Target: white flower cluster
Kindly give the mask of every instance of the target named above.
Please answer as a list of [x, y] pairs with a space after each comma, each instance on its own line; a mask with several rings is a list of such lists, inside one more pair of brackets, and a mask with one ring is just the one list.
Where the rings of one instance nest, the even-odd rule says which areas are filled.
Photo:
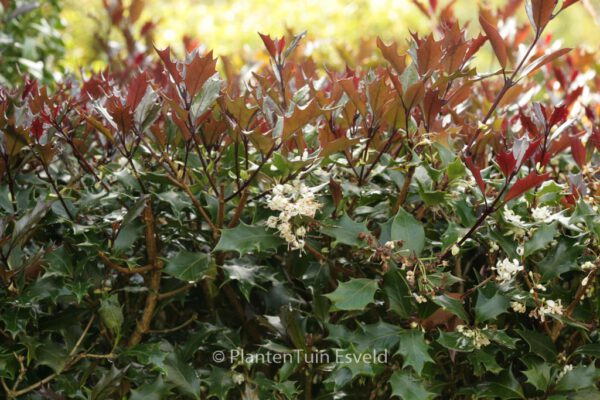
[[520, 313], [522, 314], [526, 312], [526, 305], [523, 303], [517, 301], [513, 301], [509, 303], [511, 307], [514, 312]]
[[557, 376], [556, 380], [558, 381], [564, 377], [567, 373], [573, 370], [573, 365], [571, 364], [566, 364], [562, 367], [564, 368], [557, 374]]
[[482, 330], [477, 328], [472, 329], [468, 328], [463, 325], [456, 326], [456, 330], [464, 336], [464, 339], [460, 341], [459, 345], [463, 348], [467, 346], [469, 341], [471, 341], [476, 349], [480, 349], [485, 346], [489, 345], [491, 343], [489, 339], [483, 331], [487, 329], [487, 327]]
[[272, 210], [279, 211], [279, 215], [269, 217], [266, 223], [268, 227], [278, 230], [280, 236], [288, 243], [288, 247], [295, 250], [303, 249], [305, 244], [305, 237], [307, 230], [305, 226], [294, 226], [294, 218], [304, 216], [313, 218], [318, 210], [322, 205], [316, 201], [314, 191], [303, 183], [299, 181], [295, 181], [291, 184], [279, 184], [272, 188], [272, 195], [267, 197], [268, 207]]
[[496, 280], [503, 284], [508, 282], [512, 280], [518, 272], [523, 271], [523, 266], [518, 263], [520, 262], [516, 259], [510, 260], [507, 258], [498, 262], [496, 267], [491, 268], [497, 272]]
[[592, 270], [596, 268], [596, 266], [593, 262], [589, 261], [585, 261], [581, 266], [581, 269], [585, 271]]
[[541, 207], [531, 209], [532, 217], [536, 222], [547, 222], [547, 223], [552, 221], [552, 212], [550, 208], [546, 206]]
[[420, 304], [428, 302], [427, 297], [414, 292], [412, 293], [414, 300], [415, 298], [416, 302]]
[[542, 305], [537, 309], [532, 311], [530, 314], [531, 317], [538, 318], [543, 322], [546, 320], [546, 316], [551, 314], [558, 315], [562, 315], [564, 311], [563, 305], [561, 300], [559, 299], [555, 301], [550, 299], [542, 301]]
[[523, 222], [520, 216], [516, 214], [511, 210], [505, 207], [504, 212], [504, 217], [505, 221], [514, 225], [523, 225]]

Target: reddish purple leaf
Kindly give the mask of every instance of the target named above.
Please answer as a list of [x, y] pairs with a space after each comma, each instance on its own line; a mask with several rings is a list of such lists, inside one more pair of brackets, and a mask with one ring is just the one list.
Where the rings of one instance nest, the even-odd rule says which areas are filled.
[[38, 118], [37, 118], [32, 121], [31, 128], [31, 134], [38, 140], [40, 139], [44, 132], [42, 119]]
[[159, 55], [167, 71], [172, 78], [178, 85], [183, 80], [175, 62], [171, 61], [170, 52], [170, 47], [165, 48], [164, 50], [160, 50], [155, 47], [155, 49]]
[[127, 96], [126, 103], [132, 110], [135, 110], [145, 94], [148, 86], [148, 79], [147, 74], [144, 72], [141, 74], [132, 81], [129, 87]]
[[465, 162], [467, 166], [473, 175], [482, 193], [485, 195], [485, 187], [486, 187], [485, 183], [482, 178], [480, 171], [480, 169], [474, 165], [473, 161], [471, 156], [467, 156], [466, 158], [465, 156]]
[[507, 152], [502, 152], [497, 155], [496, 160], [499, 166], [505, 177], [509, 177], [514, 171], [516, 166], [516, 160], [513, 155], [512, 151], [505, 151]]
[[583, 168], [586, 162], [586, 151], [581, 141], [578, 137], [574, 136], [570, 138], [570, 145], [573, 158], [578, 165], [580, 169], [584, 169]]
[[508, 202], [508, 201], [517, 197], [521, 195], [527, 191], [539, 185], [548, 179], [550, 175], [550, 173], [539, 175], [534, 172], [524, 178], [517, 180], [514, 184], [509, 190], [505, 197], [504, 202]]
[[567, 116], [568, 116], [569, 112], [568, 108], [563, 104], [555, 108], [550, 119], [550, 126], [553, 126], [559, 123], [561, 123], [565, 121]]
[[259, 32], [258, 32], [269, 54], [272, 58], [275, 58], [277, 53], [275, 42], [273, 40], [269, 35], [265, 35]]

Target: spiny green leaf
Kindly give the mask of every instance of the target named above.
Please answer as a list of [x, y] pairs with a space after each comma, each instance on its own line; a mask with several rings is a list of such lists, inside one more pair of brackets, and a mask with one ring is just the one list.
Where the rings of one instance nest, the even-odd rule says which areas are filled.
[[365, 246], [365, 242], [359, 239], [360, 234], [368, 234], [369, 230], [364, 222], [359, 223], [351, 219], [348, 215], [344, 214], [338, 221], [334, 221], [330, 224], [324, 225], [321, 228], [321, 232], [326, 235], [334, 238], [333, 245], [340, 244], [345, 244], [350, 246], [363, 247]]
[[234, 251], [242, 255], [249, 253], [255, 252], [259, 253], [265, 251], [275, 249], [283, 243], [274, 231], [269, 231], [264, 226], [254, 225], [248, 225], [242, 222], [233, 229], [222, 229], [219, 241], [213, 251]]
[[167, 274], [184, 281], [191, 282], [195, 282], [206, 277], [210, 269], [210, 255], [206, 253], [194, 252], [190, 252], [186, 250], [182, 250], [172, 257], [166, 260], [166, 264], [163, 271]]
[[412, 400], [416, 399], [423, 400], [434, 398], [435, 394], [427, 390], [424, 386], [422, 382], [403, 370], [396, 370], [391, 376], [389, 380], [392, 390], [392, 397], [397, 396], [404, 400]]
[[437, 296], [432, 299], [434, 303], [435, 303], [444, 309], [454, 314], [463, 320], [468, 321], [469, 317], [464, 308], [461, 301], [443, 294]]
[[402, 249], [406, 249], [419, 256], [425, 244], [425, 233], [422, 224], [418, 221], [410, 214], [403, 209], [400, 209], [393, 220], [391, 228], [391, 239], [395, 241], [401, 240], [403, 242]]
[[332, 301], [334, 310], [363, 310], [370, 303], [374, 301], [374, 295], [378, 288], [378, 283], [376, 280], [361, 278], [353, 279], [346, 282], [341, 282], [334, 292], [324, 295]]
[[495, 319], [499, 315], [507, 311], [509, 304], [509, 299], [499, 293], [495, 293], [493, 297], [489, 298], [485, 296], [483, 292], [479, 290], [475, 310], [476, 320], [482, 322]]
[[405, 330], [398, 335], [400, 336], [399, 343], [399, 348], [396, 354], [401, 354], [404, 359], [404, 365], [408, 365], [412, 366], [419, 376], [421, 374], [425, 363], [430, 362], [434, 362], [428, 352], [429, 345], [426, 342], [424, 338], [424, 333], [418, 330]]

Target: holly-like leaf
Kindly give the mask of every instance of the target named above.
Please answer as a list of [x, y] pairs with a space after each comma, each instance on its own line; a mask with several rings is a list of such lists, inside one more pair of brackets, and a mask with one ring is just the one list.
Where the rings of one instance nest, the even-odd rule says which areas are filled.
[[526, 257], [532, 254], [537, 251], [545, 248], [554, 238], [557, 232], [556, 223], [549, 224], [551, 225], [546, 224], [542, 225], [538, 230], [536, 230], [532, 238], [525, 243], [523, 256]]
[[344, 214], [338, 221], [335, 221], [330, 224], [324, 225], [320, 228], [322, 233], [331, 237], [334, 238], [333, 244], [345, 244], [350, 246], [361, 247], [365, 247], [365, 242], [359, 238], [361, 234], [369, 234], [369, 230], [364, 222], [359, 223], [352, 220], [348, 215]]
[[295, 107], [292, 114], [284, 118], [282, 134], [283, 140], [288, 140], [294, 132], [300, 130], [319, 115], [320, 111], [316, 101], [312, 101], [303, 107], [304, 108]]
[[126, 104], [131, 108], [129, 109], [135, 110], [145, 94], [148, 86], [148, 75], [144, 72], [140, 74], [130, 83], [126, 100]]
[[508, 202], [508, 201], [517, 197], [521, 195], [527, 191], [539, 185], [548, 179], [550, 175], [550, 173], [539, 175], [535, 172], [532, 173], [524, 178], [517, 180], [508, 191], [505, 197], [504, 202]]
[[177, 352], [170, 353], [165, 359], [164, 362], [165, 377], [166, 381], [172, 383], [177, 391], [192, 398], [199, 399], [200, 397], [200, 381], [194, 369], [189, 365], [184, 362], [182, 358]]
[[432, 298], [433, 302], [440, 306], [445, 310], [449, 311], [463, 320], [468, 321], [469, 319], [468, 315], [465, 310], [462, 304], [462, 301], [449, 296], [445, 294]]
[[537, 264], [542, 275], [542, 279], [545, 281], [552, 279], [564, 273], [576, 268], [577, 264], [577, 259], [582, 251], [582, 246], [576, 242], [571, 240], [559, 240], [558, 245], [549, 251], [545, 258]]
[[359, 93], [356, 87], [355, 88], [354, 78], [348, 78], [346, 79], [342, 79], [337, 82], [342, 86], [342, 87], [354, 105], [359, 111], [362, 116], [366, 116], [367, 111], [367, 107], [365, 103], [361, 98]]
[[222, 399], [226, 399], [229, 392], [231, 390], [235, 387], [232, 378], [232, 372], [226, 369], [211, 366], [211, 370], [209, 376], [205, 380], [209, 387], [211, 398]]
[[506, 400], [513, 399], [525, 399], [522, 388], [510, 369], [506, 369], [496, 377], [491, 378], [489, 381], [482, 384], [477, 387], [478, 395], [479, 395], [485, 398], [490, 398]]
[[524, 360], [524, 362], [528, 368], [528, 369], [522, 373], [528, 378], [528, 382], [532, 385], [537, 389], [545, 392], [551, 382], [551, 378], [552, 368], [548, 363], [541, 361], [537, 358], [533, 358], [532, 360]]
[[401, 354], [404, 360], [404, 365], [408, 365], [412, 366], [417, 374], [421, 375], [425, 363], [429, 362], [433, 362], [433, 360], [428, 352], [429, 347], [424, 338], [424, 333], [419, 330], [405, 330], [400, 333], [399, 348], [396, 354]]
[[340, 282], [335, 291], [324, 295], [332, 301], [334, 310], [343, 310], [347, 311], [356, 310], [364, 310], [366, 306], [374, 301], [374, 296], [378, 288], [378, 283], [376, 280], [363, 278], [359, 278], [355, 279], [351, 279], [346, 282]]
[[211, 50], [206, 55], [202, 56], [196, 53], [185, 69], [185, 77], [184, 81], [189, 96], [192, 100], [202, 88], [205, 82], [216, 73], [216, 64], [217, 60], [213, 58], [213, 54]]
[[206, 253], [192, 252], [186, 250], [182, 250], [175, 255], [166, 260], [166, 264], [163, 271], [167, 274], [184, 281], [191, 282], [195, 282], [204, 278], [210, 269], [210, 255]]
[[391, 227], [391, 240], [396, 241], [402, 241], [402, 245], [401, 249], [405, 249], [419, 256], [424, 247], [425, 243], [425, 234], [423, 225], [410, 214], [401, 208], [393, 219]]
[[483, 322], [490, 320], [493, 320], [499, 315], [507, 311], [509, 304], [509, 299], [499, 293], [495, 293], [492, 297], [487, 298], [482, 291], [479, 291], [475, 308], [476, 321]]
[[213, 251], [234, 251], [242, 255], [254, 252], [260, 252], [275, 249], [283, 243], [274, 231], [268, 231], [266, 227], [257, 225], [248, 225], [242, 222], [234, 228], [230, 229], [222, 229], [219, 241]]
[[[555, 390], [559, 392], [572, 394], [572, 393], [592, 387], [595, 385], [600, 374], [594, 364], [595, 363], [590, 363], [588, 366], [580, 365], [567, 372], [556, 384]], [[595, 390], [595, 396], [598, 396], [598, 392]]]
[[401, 75], [406, 67], [406, 60], [404, 56], [398, 55], [398, 45], [394, 42], [388, 46], [378, 37], [377, 40], [377, 46], [380, 50], [383, 56], [392, 66], [397, 74]]
[[164, 48], [166, 49], [160, 50], [155, 47], [155, 49], [159, 56], [166, 70], [177, 85], [182, 82], [182, 78], [180, 73], [177, 67], [177, 64], [171, 60], [170, 52], [170, 47]]
[[385, 274], [383, 281], [383, 289], [388, 301], [389, 306], [389, 310], [396, 312], [400, 317], [407, 318], [410, 316], [412, 307], [411, 301], [412, 295], [408, 284], [397, 269], [394, 269]]
[[434, 398], [435, 394], [427, 390], [424, 386], [421, 380], [417, 379], [405, 371], [400, 370], [396, 370], [391, 376], [389, 380], [392, 390], [392, 397], [398, 397], [404, 400], [410, 400], [419, 399], [425, 400]]
[[503, 39], [494, 26], [489, 22], [482, 15], [479, 17], [479, 21], [488, 38], [490, 41], [495, 54], [502, 68], [505, 69], [507, 64], [508, 59], [506, 45]]
[[550, 362], [556, 359], [557, 352], [556, 348], [554, 344], [548, 336], [542, 334], [535, 331], [529, 330], [516, 330], [516, 334], [517, 333], [526, 341], [530, 348], [530, 352], [536, 355], [542, 357], [546, 361]]

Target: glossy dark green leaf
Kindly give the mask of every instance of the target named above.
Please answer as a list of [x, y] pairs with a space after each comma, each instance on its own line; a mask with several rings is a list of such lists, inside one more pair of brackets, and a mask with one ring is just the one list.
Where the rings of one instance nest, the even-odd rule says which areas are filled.
[[209, 254], [197, 252], [190, 252], [186, 250], [182, 250], [166, 260], [164, 270], [165, 273], [183, 281], [190, 282], [196, 282], [206, 277], [210, 271], [211, 265], [211, 258]]
[[266, 227], [257, 225], [248, 225], [242, 222], [234, 228], [230, 229], [222, 229], [219, 241], [213, 251], [231, 251], [236, 252], [241, 255], [257, 252], [262, 252], [275, 249], [283, 243], [274, 230], [268, 230]]
[[374, 301], [374, 296], [378, 288], [378, 282], [372, 279], [358, 278], [356, 279], [351, 279], [346, 282], [340, 282], [336, 290], [325, 295], [327, 297], [332, 301], [334, 310], [343, 310], [347, 311], [354, 310], [364, 310], [366, 306]]

